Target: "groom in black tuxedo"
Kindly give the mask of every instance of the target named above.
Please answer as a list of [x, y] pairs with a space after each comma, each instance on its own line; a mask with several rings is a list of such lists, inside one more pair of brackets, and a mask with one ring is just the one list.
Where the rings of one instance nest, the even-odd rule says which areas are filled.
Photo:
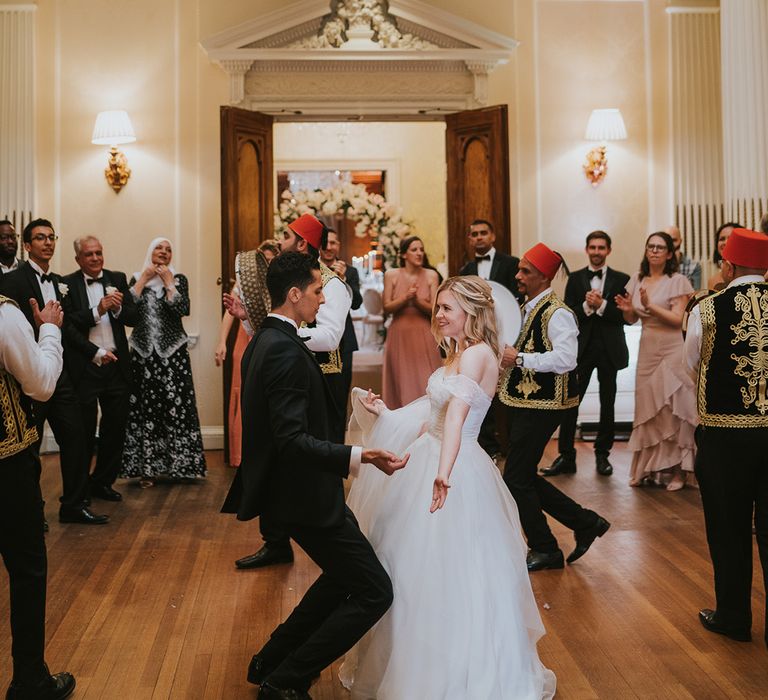
[[[597, 437], [594, 446], [597, 473], [606, 476], [613, 474], [613, 468], [608, 458], [614, 441], [615, 426], [614, 409], [617, 386], [617, 372], [628, 366], [628, 352], [624, 331], [625, 321], [614, 300], [616, 295], [623, 295], [629, 278], [627, 274], [608, 268], [606, 260], [611, 251], [611, 238], [606, 232], [598, 230], [590, 233], [586, 239], [586, 250], [589, 260], [589, 265], [570, 274], [565, 291], [565, 302], [576, 315], [579, 327], [577, 371], [580, 403], [586, 393], [593, 372], [596, 368], [599, 383], [600, 419]], [[560, 428], [558, 445], [559, 455], [551, 466], [541, 471], [546, 476], [576, 472], [576, 456], [574, 441], [578, 410], [577, 406], [565, 412]]]
[[268, 268], [267, 283], [273, 308], [248, 346], [242, 361], [242, 418], [244, 423], [242, 462], [222, 511], [236, 513], [240, 521], [266, 515], [294, 539], [323, 571], [287, 620], [277, 627], [264, 647], [254, 656], [248, 670], [248, 681], [261, 686], [259, 699], [306, 699], [311, 682], [322, 670], [350, 649], [391, 606], [393, 586], [345, 502], [342, 480], [368, 462], [390, 475], [408, 461], [385, 451], [330, 443], [332, 398], [318, 362], [296, 333], [300, 324], [313, 322], [323, 298], [319, 261], [302, 253], [286, 252], [275, 259]]

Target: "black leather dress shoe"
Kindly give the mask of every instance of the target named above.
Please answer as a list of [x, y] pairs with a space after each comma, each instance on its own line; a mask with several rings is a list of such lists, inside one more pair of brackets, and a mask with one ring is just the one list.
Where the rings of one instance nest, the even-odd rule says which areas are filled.
[[709, 631], [726, 636], [736, 641], [747, 642], [751, 642], [751, 631], [747, 628], [735, 628], [724, 625], [716, 619], [716, 611], [709, 609], [701, 609], [698, 615], [702, 626]]
[[576, 547], [568, 556], [566, 561], [570, 564], [574, 562], [586, 553], [596, 538], [601, 537], [605, 534], [610, 527], [610, 523], [599, 515], [595, 524], [589, 529], [575, 533]]
[[529, 550], [527, 557], [527, 568], [529, 572], [534, 571], [548, 569], [560, 569], [564, 568], [563, 552], [559, 548], [556, 552], [548, 553], [537, 552], [533, 550]]
[[105, 515], [99, 515], [92, 513], [87, 506], [83, 505], [82, 507], [76, 508], [60, 508], [59, 515], [59, 522], [64, 523], [74, 523], [96, 525], [105, 524], [109, 522], [109, 516]]
[[44, 534], [45, 533], [49, 532], [49, 524], [47, 520], [47, 519], [44, 518], [43, 527]]
[[91, 486], [90, 491], [92, 498], [115, 502], [122, 501], [122, 494], [115, 490], [111, 486], [105, 485], [94, 485]]
[[261, 687], [256, 700], [311, 700], [311, 696], [307, 692], [289, 688], [278, 688], [270, 684], [265, 682]]
[[561, 474], [576, 473], [577, 468], [575, 459], [566, 458], [561, 455], [559, 455], [554, 461], [551, 466], [541, 470], [541, 474], [545, 476], [553, 476]]
[[6, 700], [63, 700], [72, 694], [76, 686], [76, 681], [72, 674], [66, 672], [62, 672], [53, 675], [49, 675], [37, 684], [21, 684], [13, 681], [6, 692]]
[[607, 456], [603, 455], [596, 455], [596, 469], [597, 473], [601, 475], [608, 476], [612, 475], [613, 471], [613, 467], [609, 461]]
[[286, 563], [292, 563], [294, 560], [293, 552], [290, 546], [286, 549], [282, 547], [278, 548], [265, 546], [253, 554], [236, 560], [235, 565], [237, 569], [247, 569], [260, 568], [272, 565]]

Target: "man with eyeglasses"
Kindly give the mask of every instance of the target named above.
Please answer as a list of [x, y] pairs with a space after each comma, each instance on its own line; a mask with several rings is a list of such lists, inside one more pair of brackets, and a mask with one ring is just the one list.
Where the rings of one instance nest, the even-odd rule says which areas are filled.
[[[44, 423], [48, 421], [58, 445], [62, 478], [62, 495], [60, 499], [59, 521], [63, 523], [98, 524], [108, 523], [107, 515], [96, 515], [88, 508], [88, 461], [86, 455], [86, 441], [75, 390], [65, 367], [58, 379], [54, 393], [47, 402], [34, 401], [34, 413], [38, 436], [35, 451], [38, 458]], [[0, 278], [0, 292], [16, 302], [37, 335], [35, 312], [50, 302], [61, 302], [70, 290], [59, 275], [50, 271], [50, 262], [55, 252], [57, 236], [50, 221], [36, 218], [26, 225], [22, 234], [24, 248], [28, 255], [28, 263]], [[65, 319], [64, 335], [69, 331]]]
[[18, 268], [21, 261], [17, 256], [18, 244], [18, 237], [12, 222], [6, 219], [0, 221], [0, 277]]

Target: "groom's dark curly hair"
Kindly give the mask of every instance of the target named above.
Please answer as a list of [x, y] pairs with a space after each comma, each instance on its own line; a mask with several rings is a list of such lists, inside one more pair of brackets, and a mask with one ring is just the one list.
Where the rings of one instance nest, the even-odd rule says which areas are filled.
[[309, 255], [292, 251], [281, 254], [270, 263], [266, 278], [266, 283], [271, 299], [273, 309], [281, 306], [285, 303], [288, 292], [292, 287], [297, 287], [303, 292], [314, 279], [313, 270], [319, 270], [320, 266], [318, 258]]

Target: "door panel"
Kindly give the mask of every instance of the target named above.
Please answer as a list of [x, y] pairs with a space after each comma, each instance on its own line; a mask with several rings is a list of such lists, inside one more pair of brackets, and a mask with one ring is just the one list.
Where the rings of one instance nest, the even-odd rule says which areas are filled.
[[496, 248], [503, 252], [509, 252], [511, 227], [510, 214], [509, 159], [507, 105], [501, 105], [482, 109], [465, 111], [446, 116], [447, 199], [448, 203], [448, 265], [450, 275], [456, 274], [467, 259], [466, 236], [467, 226], [475, 219], [486, 219], [492, 222], [497, 235]]

